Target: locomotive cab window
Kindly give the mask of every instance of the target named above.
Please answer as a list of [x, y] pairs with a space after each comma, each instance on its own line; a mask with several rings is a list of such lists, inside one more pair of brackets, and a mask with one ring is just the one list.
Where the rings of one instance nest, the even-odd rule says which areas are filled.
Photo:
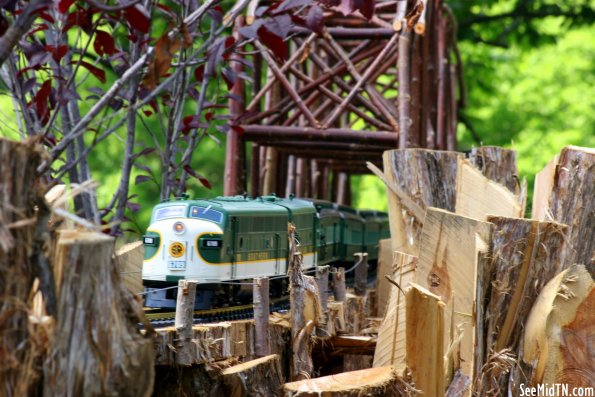
[[172, 218], [177, 218], [184, 217], [185, 209], [186, 211], [186, 206], [182, 205], [175, 206], [170, 206], [157, 209], [155, 213], [155, 222], [163, 219]]
[[219, 211], [215, 210], [210, 207], [206, 207], [192, 206], [190, 210], [190, 217], [195, 218], [202, 219], [218, 223], [221, 223], [223, 219], [223, 214]]

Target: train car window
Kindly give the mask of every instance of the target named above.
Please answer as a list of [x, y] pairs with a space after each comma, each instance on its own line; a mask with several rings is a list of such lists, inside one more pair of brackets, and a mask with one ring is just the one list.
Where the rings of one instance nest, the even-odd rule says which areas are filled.
[[241, 249], [243, 246], [243, 237], [240, 237], [239, 242], [239, 248]]
[[186, 206], [182, 205], [176, 206], [170, 206], [157, 209], [155, 213], [155, 222], [163, 219], [180, 217], [184, 217], [185, 213]]
[[204, 208], [205, 207], [192, 206], [190, 212], [190, 217], [194, 218], [203, 219], [218, 223], [221, 223], [223, 219], [223, 214], [216, 210], [211, 209], [210, 207]]

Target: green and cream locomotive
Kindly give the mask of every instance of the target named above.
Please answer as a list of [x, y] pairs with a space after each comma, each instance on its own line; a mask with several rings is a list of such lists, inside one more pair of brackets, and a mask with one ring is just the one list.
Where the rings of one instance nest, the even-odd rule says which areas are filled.
[[194, 200], [178, 199], [158, 204], [153, 210], [150, 225], [143, 239], [145, 255], [142, 271], [142, 277], [146, 292], [145, 305], [152, 307], [175, 307], [176, 289], [166, 289], [177, 284], [180, 279], [197, 280], [200, 286], [196, 301], [196, 309], [209, 308], [216, 304], [222, 295], [229, 297], [231, 281], [248, 279], [264, 276], [270, 277], [286, 275], [288, 263], [288, 222], [294, 223], [305, 269], [332, 262], [352, 261], [353, 253], [367, 251], [370, 259], [376, 259], [378, 239], [388, 237], [388, 221], [386, 214], [373, 211], [358, 212], [350, 208], [322, 201], [292, 198], [282, 199], [273, 195], [260, 197], [254, 199], [243, 196], [221, 197], [206, 200]]

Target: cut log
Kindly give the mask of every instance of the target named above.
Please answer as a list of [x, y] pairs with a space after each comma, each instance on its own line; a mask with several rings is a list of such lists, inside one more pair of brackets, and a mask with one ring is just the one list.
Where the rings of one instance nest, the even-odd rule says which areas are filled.
[[523, 338], [522, 358], [525, 368], [518, 371], [518, 376], [527, 375], [527, 385], [548, 384], [566, 384], [571, 391], [576, 387], [591, 387], [591, 391], [595, 385], [595, 364], [592, 345], [595, 335], [595, 283], [583, 265], [575, 265], [557, 275], [544, 287], [528, 317]]
[[429, 397], [443, 397], [446, 387], [444, 365], [444, 311], [445, 305], [438, 296], [426, 289], [416, 284], [412, 284], [406, 293], [406, 359], [407, 367], [411, 370], [416, 389], [420, 390], [423, 395]]
[[570, 264], [584, 264], [595, 277], [595, 153], [595, 149], [569, 146], [561, 150], [550, 200], [550, 206], [553, 220], [569, 226], [566, 262]]
[[333, 280], [333, 291], [334, 299], [339, 302], [345, 302], [346, 298], [345, 272], [345, 269], [341, 267], [337, 268], [332, 268]]
[[355, 295], [360, 296], [366, 296], [367, 283], [368, 277], [368, 253], [357, 253], [353, 255], [355, 256], [357, 265], [354, 272], [354, 291]]
[[344, 302], [339, 302], [331, 301], [328, 303], [329, 315], [326, 327], [327, 332], [327, 336], [334, 336], [340, 333], [344, 333], [346, 329], [345, 318], [345, 306]]
[[189, 366], [193, 363], [195, 346], [192, 340], [192, 331], [197, 282], [186, 280], [179, 280], [178, 285], [178, 291], [175, 316], [175, 321], [176, 337], [175, 341], [176, 359], [176, 364]]
[[535, 177], [532, 208], [532, 218], [540, 221], [549, 220], [553, 220], [553, 216], [550, 210], [549, 201], [553, 187], [557, 164], [559, 159], [559, 155], [556, 155]]
[[144, 257], [144, 247], [143, 242], [139, 241], [123, 245], [116, 253], [116, 262], [120, 277], [123, 283], [132, 293], [137, 294], [144, 291], [141, 274], [142, 270], [142, 265]]
[[408, 396], [413, 395], [411, 387], [399, 376], [394, 368], [389, 366], [342, 373], [334, 375], [288, 383], [282, 386], [285, 397], [362, 397], [360, 396], [391, 397]]
[[254, 346], [256, 357], [263, 357], [270, 354], [269, 337], [269, 332], [268, 328], [269, 322], [269, 279], [264, 277], [259, 277], [254, 279], [253, 294], [255, 327], [255, 339]]
[[504, 351], [516, 352], [530, 310], [546, 282], [562, 269], [567, 227], [558, 223], [500, 217], [489, 217], [488, 220], [494, 225], [490, 249], [492, 259], [488, 270], [492, 280], [487, 293], [488, 301], [482, 303], [486, 305], [485, 310], [485, 347], [480, 350], [484, 357], [475, 357], [482, 362], [477, 364], [476, 368], [485, 367], [481, 374], [477, 373], [474, 382], [474, 387], [478, 392], [491, 389], [485, 387], [488, 378], [501, 390], [506, 390], [508, 379], [507, 371], [503, 371], [497, 376], [489, 372], [491, 367], [484, 365], [489, 362], [497, 361]]
[[351, 293], [347, 293], [345, 305], [345, 326], [344, 333], [352, 335], [359, 335], [361, 330], [365, 329], [366, 321], [365, 308], [366, 306], [365, 297], [355, 295]]
[[114, 395], [146, 396], [153, 388], [155, 354], [153, 348], [153, 341], [140, 333], [137, 328], [143, 314], [138, 302], [128, 290], [122, 287], [115, 264], [112, 260], [114, 239], [103, 234], [77, 231], [73, 232], [62, 232], [58, 240], [54, 257], [58, 289], [58, 310], [52, 348], [44, 367], [44, 396], [70, 395], [85, 396], [105, 395], [107, 390]]
[[281, 388], [284, 382], [283, 375], [281, 371], [280, 358], [277, 354], [262, 357], [258, 359], [246, 362], [224, 369], [220, 374], [220, 379], [223, 385], [224, 396], [232, 397], [267, 396], [281, 396]]
[[[27, 310], [29, 295], [33, 286], [34, 279], [43, 267], [47, 276], [52, 276], [42, 251], [43, 238], [50, 212], [44, 204], [41, 183], [36, 176], [36, 169], [42, 159], [42, 151], [31, 142], [17, 142], [0, 138], [0, 324], [0, 384], [2, 388], [2, 394], [10, 397], [30, 395], [40, 379], [37, 360], [47, 346], [37, 346], [40, 350], [33, 349], [36, 344], [30, 331], [38, 332], [41, 339], [49, 330], [44, 331], [42, 326], [37, 330], [33, 330], [29, 322]], [[53, 289], [53, 281], [45, 279], [47, 285]], [[49, 298], [44, 292], [46, 304]], [[55, 299], [52, 295], [53, 304], [55, 307]], [[39, 205], [39, 212], [34, 208]]]
[[392, 276], [394, 272], [392, 243], [390, 239], [385, 239], [379, 241], [379, 256], [377, 265], [376, 288], [376, 299], [377, 317], [384, 317], [386, 312], [389, 299], [389, 295], [392, 288], [391, 284], [386, 280], [385, 276]]
[[405, 254], [397, 251], [395, 254], [395, 270], [391, 279], [399, 284], [399, 288], [385, 280], [391, 287], [387, 311], [379, 331], [377, 344], [374, 356], [373, 366], [376, 367], [391, 365], [398, 367], [405, 363], [406, 345], [405, 327], [406, 323], [405, 314], [405, 310], [406, 306], [404, 292], [414, 279], [418, 261], [417, 257]]
[[[454, 152], [426, 150], [422, 149], [404, 149], [384, 152], [384, 172], [390, 183], [394, 183], [403, 191], [408, 193], [410, 198], [423, 209], [430, 207], [442, 208], [451, 211], [455, 211], [455, 201], [457, 169], [457, 160], [462, 154]], [[396, 195], [388, 193], [392, 249], [412, 255], [418, 255], [419, 250], [418, 241], [421, 225], [420, 221], [415, 221]]]
[[517, 165], [516, 156], [516, 151], [496, 146], [482, 146], [477, 148], [473, 148], [469, 156], [469, 161], [487, 178], [505, 187], [511, 192], [517, 195], [520, 195], [520, 189]]
[[522, 217], [524, 213], [524, 209], [521, 205], [519, 197], [514, 194], [502, 185], [487, 178], [467, 160], [459, 158], [458, 163], [458, 172], [456, 186], [456, 213], [465, 216], [481, 220], [486, 220], [488, 215], [515, 217]]
[[[448, 307], [445, 313], [444, 346], [448, 347], [460, 338], [459, 349], [462, 373], [472, 378], [475, 326], [473, 319], [475, 300], [477, 269], [481, 257], [487, 254], [488, 242], [490, 241], [491, 227], [489, 223], [451, 213], [440, 209], [428, 208], [420, 240], [421, 247], [418, 270], [416, 274], [417, 282], [441, 298]], [[459, 359], [455, 350], [449, 359], [446, 382], [449, 383], [453, 374], [458, 368]]]
[[295, 242], [295, 227], [290, 223], [289, 228], [289, 267], [288, 271], [290, 287], [291, 325], [291, 336], [292, 356], [291, 379], [296, 380], [307, 378], [311, 376], [313, 370], [312, 355], [312, 344], [311, 337], [314, 329], [319, 324], [322, 311], [319, 298], [318, 288], [314, 278], [303, 274], [302, 269], [302, 256], [297, 250]]
[[343, 357], [343, 372], [348, 372], [360, 370], [367, 369], [372, 367], [373, 359], [373, 355], [363, 355], [359, 354], [355, 355], [349, 354], [345, 354]]

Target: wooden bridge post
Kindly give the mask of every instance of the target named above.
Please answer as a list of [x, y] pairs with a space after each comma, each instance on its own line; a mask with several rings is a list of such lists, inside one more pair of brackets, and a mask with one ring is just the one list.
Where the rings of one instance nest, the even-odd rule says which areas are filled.
[[346, 300], [345, 272], [345, 268], [333, 268], [333, 288], [334, 298], [336, 301], [345, 302]]
[[193, 364], [194, 359], [192, 339], [192, 331], [194, 310], [197, 282], [186, 280], [180, 280], [178, 284], [178, 291], [175, 318], [175, 326], [177, 337], [175, 342], [176, 354], [176, 364], [189, 366]]
[[367, 287], [368, 263], [367, 256], [368, 258], [368, 253], [355, 253], [353, 257], [356, 257], [358, 262], [355, 268], [355, 276], [354, 289], [355, 295], [360, 296], [365, 296]]
[[258, 357], [263, 357], [270, 354], [269, 333], [269, 279], [266, 277], [258, 277], [254, 279], [253, 298], [254, 310], [255, 332], [255, 355]]

